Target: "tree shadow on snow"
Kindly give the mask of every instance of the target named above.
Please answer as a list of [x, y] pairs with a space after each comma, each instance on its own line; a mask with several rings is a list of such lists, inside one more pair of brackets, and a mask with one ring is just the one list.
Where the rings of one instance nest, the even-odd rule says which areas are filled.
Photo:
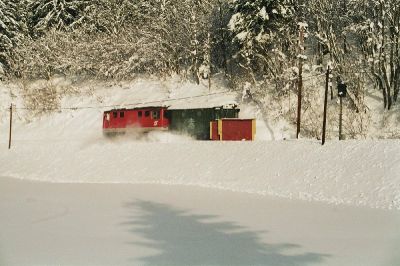
[[[193, 215], [183, 210], [174, 209], [167, 205], [145, 201], [138, 201], [127, 204], [127, 207], [135, 209], [134, 214], [125, 225], [129, 226], [132, 233], [147, 240], [140, 242], [133, 242], [129, 244], [144, 246], [156, 250], [156, 254], [140, 258], [141, 265], [172, 265], [176, 266], [187, 265], [228, 265], [232, 266], [241, 265], [302, 266], [320, 262], [328, 255], [312, 253], [297, 254], [294, 249], [301, 247], [293, 244], [269, 244], [261, 242], [259, 235], [265, 232], [249, 231], [242, 227], [231, 222], [214, 221], [219, 217], [210, 215]], [[297, 255], [284, 255], [289, 252]]]

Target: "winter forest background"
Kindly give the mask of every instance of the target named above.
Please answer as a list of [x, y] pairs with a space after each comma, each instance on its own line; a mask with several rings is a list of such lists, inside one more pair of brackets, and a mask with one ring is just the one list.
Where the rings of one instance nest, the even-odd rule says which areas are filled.
[[327, 65], [331, 64], [332, 72], [330, 86], [331, 109], [328, 128], [333, 132], [337, 122], [336, 80], [344, 80], [348, 85], [348, 95], [345, 105], [349, 112], [344, 119], [346, 134], [349, 138], [365, 137], [374, 115], [366, 103], [367, 88], [380, 92], [380, 127], [391, 137], [400, 137], [400, 133], [391, 129], [394, 123], [386, 121], [398, 102], [400, 86], [400, 6], [397, 0], [270, 0], [113, 0], [0, 0], [0, 78], [4, 80], [24, 80], [49, 79], [56, 75], [89, 77], [101, 80], [129, 80], [138, 75], [150, 75], [162, 78], [177, 74], [198, 83], [222, 74], [231, 88], [240, 91], [249, 87], [256, 103], [260, 105], [264, 113], [279, 110], [278, 115], [295, 124], [296, 116], [296, 96], [300, 69], [304, 80], [303, 135], [316, 136], [320, 134], [322, 95]]

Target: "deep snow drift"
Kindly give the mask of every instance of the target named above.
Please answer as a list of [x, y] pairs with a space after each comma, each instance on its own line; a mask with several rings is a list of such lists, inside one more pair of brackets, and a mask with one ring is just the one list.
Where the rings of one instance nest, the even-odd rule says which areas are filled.
[[[400, 140], [375, 141], [330, 141], [323, 147], [315, 140], [292, 140], [272, 142], [264, 141], [278, 135], [281, 129], [272, 128], [258, 116], [256, 142], [196, 142], [185, 136], [179, 136], [168, 133], [153, 133], [139, 140], [131, 136], [113, 139], [103, 138], [101, 130], [102, 112], [114, 106], [130, 107], [157, 103], [179, 107], [193, 107], [240, 103], [241, 95], [227, 92], [222, 85], [209, 92], [207, 87], [173, 81], [149, 81], [139, 80], [131, 84], [114, 85], [109, 87], [93, 83], [83, 89], [83, 94], [62, 95], [60, 99], [60, 110], [37, 118], [30, 117], [30, 111], [22, 109], [24, 103], [18, 95], [18, 89], [13, 95], [7, 92], [8, 88], [2, 86], [2, 107], [0, 131], [0, 176], [55, 182], [124, 183], [151, 183], [192, 185], [276, 196], [294, 199], [316, 200], [337, 204], [347, 204], [389, 209], [400, 209]], [[17, 106], [14, 116], [13, 145], [11, 150], [7, 151], [8, 125], [7, 101], [13, 101]], [[257, 109], [242, 104], [242, 117], [253, 117], [257, 115]], [[59, 87], [73, 85], [60, 82]], [[280, 139], [291, 136], [280, 134]], [[79, 109], [67, 109], [75, 106]]]

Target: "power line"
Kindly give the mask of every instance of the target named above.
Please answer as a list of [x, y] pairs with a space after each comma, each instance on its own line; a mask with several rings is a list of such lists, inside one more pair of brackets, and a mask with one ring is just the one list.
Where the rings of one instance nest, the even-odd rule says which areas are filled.
[[[40, 89], [38, 92], [32, 93], [20, 93], [17, 95], [16, 93], [10, 92], [11, 96], [14, 97], [22, 97], [37, 96], [39, 92], [40, 93], [41, 93]], [[315, 77], [323, 76], [325, 74], [321, 73], [323, 74], [317, 74], [308, 76], [302, 80], [309, 80], [314, 78]], [[281, 81], [291, 82], [292, 81], [297, 80], [298, 77], [292, 77], [294, 78], [284, 79], [278, 79]], [[51, 95], [51, 93], [47, 93], [50, 95]]]
[[145, 105], [159, 103], [176, 101], [196, 98], [207, 97], [207, 96], [223, 94], [229, 93], [232, 92], [227, 90], [225, 91], [212, 93], [200, 95], [183, 97], [175, 98], [164, 99], [151, 101], [140, 102], [124, 104], [114, 105], [90, 106], [65, 107], [55, 108], [38, 108], [20, 107], [16, 107], [13, 109], [22, 110], [34, 110], [49, 111], [70, 110], [96, 109], [111, 108], [116, 108], [114, 109], [136, 106], [141, 105]]

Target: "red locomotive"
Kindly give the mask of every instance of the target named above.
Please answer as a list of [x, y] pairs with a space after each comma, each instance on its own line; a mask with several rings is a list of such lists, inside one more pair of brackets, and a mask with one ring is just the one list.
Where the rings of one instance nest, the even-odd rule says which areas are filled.
[[139, 132], [147, 132], [155, 130], [169, 130], [188, 135], [200, 140], [254, 140], [255, 132], [255, 120], [249, 119], [238, 119], [240, 109], [234, 105], [226, 107], [222, 106], [207, 108], [181, 109], [171, 109], [165, 106], [157, 107], [147, 107], [128, 109], [114, 109], [109, 111], [105, 111], [103, 115], [103, 131], [105, 135], [123, 134], [130, 131]]
[[114, 109], [109, 111], [105, 111], [103, 115], [103, 132], [106, 134], [111, 133], [124, 133], [130, 130], [130, 129], [135, 130], [143, 131], [145, 132], [151, 130], [164, 130], [168, 129], [170, 122], [166, 115], [166, 107], [143, 107], [145, 108], [121, 109]]

